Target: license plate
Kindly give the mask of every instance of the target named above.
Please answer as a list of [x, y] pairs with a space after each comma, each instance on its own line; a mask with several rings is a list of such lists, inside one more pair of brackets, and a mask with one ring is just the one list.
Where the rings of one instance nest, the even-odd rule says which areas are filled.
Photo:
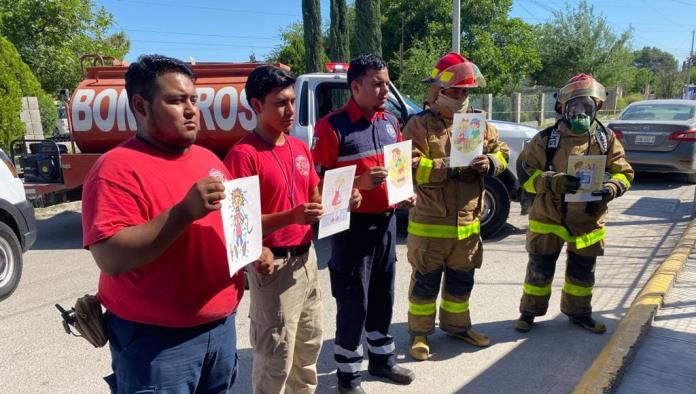
[[635, 138], [635, 144], [647, 145], [651, 145], [655, 143], [655, 136], [653, 135], [637, 135]]

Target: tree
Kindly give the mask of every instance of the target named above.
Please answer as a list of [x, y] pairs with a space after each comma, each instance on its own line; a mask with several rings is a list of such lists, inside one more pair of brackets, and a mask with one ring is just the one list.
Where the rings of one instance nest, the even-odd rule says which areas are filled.
[[302, 0], [303, 23], [305, 54], [305, 68], [306, 72], [317, 72], [322, 69], [321, 56], [323, 50], [322, 47], [321, 24], [320, 5], [319, 0]]
[[[530, 73], [540, 67], [540, 62], [533, 28], [519, 19], [507, 19], [512, 5], [511, 0], [480, 1], [464, 0], [462, 4], [462, 29], [461, 54], [477, 64], [488, 82], [487, 87], [480, 90], [492, 93], [510, 92], [518, 87]], [[451, 50], [451, 20], [452, 4], [451, 0], [420, 0], [416, 2], [406, 2], [402, 0], [384, 0], [382, 4], [384, 13], [383, 24], [385, 57], [390, 60], [390, 76], [401, 81], [404, 92], [414, 97], [422, 97], [424, 89], [417, 81], [428, 75], [438, 58]], [[402, 20], [404, 33], [403, 38], [405, 51], [404, 62], [404, 76], [400, 78], [398, 69], [399, 49], [402, 38]]]
[[336, 62], [347, 62], [350, 57], [349, 49], [348, 14], [347, 8], [345, 0], [331, 0], [330, 19], [331, 19], [329, 33], [329, 60]]
[[20, 121], [21, 101], [22, 96], [34, 96], [38, 98], [44, 132], [46, 134], [52, 133], [58, 116], [52, 98], [42, 90], [38, 81], [29, 68], [22, 60], [18, 52], [11, 42], [0, 36], [0, 109], [0, 147], [7, 149], [11, 141], [22, 137], [25, 131], [24, 124]]
[[356, 18], [356, 35], [357, 51], [355, 55], [370, 53], [382, 56], [382, 34], [380, 16], [380, 0], [355, 0]]
[[288, 65], [294, 73], [299, 74], [305, 73], [306, 69], [305, 60], [305, 51], [303, 27], [301, 23], [295, 23], [280, 32], [282, 44], [274, 49], [266, 60], [270, 63], [282, 63]]
[[81, 79], [79, 57], [83, 54], [94, 53], [113, 57], [119, 59], [123, 58], [129, 49], [129, 41], [123, 32], [110, 35], [106, 33], [113, 26], [113, 16], [102, 7], [96, 8], [91, 0], [69, 0], [55, 1], [33, 0], [0, 0], [0, 33], [13, 43], [22, 58], [36, 76], [45, 91], [53, 93], [62, 88], [74, 89]]
[[633, 52], [634, 59], [633, 61], [633, 65], [638, 68], [645, 68], [652, 72], [669, 71], [678, 71], [678, 62], [676, 59], [671, 53], [663, 51], [655, 47], [644, 47], [641, 49]]
[[591, 74], [607, 87], [629, 80], [633, 58], [628, 46], [632, 32], [630, 28], [617, 36], [612, 30], [605, 17], [595, 15], [593, 7], [584, 0], [578, 4], [576, 9], [556, 11], [552, 20], [540, 26], [538, 44], [542, 66], [532, 77], [539, 84], [551, 86], [562, 86], [570, 77], [579, 73]]

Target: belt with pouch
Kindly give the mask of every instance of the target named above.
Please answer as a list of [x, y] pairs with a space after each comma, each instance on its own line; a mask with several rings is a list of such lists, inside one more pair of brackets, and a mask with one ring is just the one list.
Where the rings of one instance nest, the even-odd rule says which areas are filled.
[[269, 247], [275, 258], [285, 258], [297, 256], [301, 256], [308, 253], [312, 243], [308, 243], [303, 245], [292, 247]]

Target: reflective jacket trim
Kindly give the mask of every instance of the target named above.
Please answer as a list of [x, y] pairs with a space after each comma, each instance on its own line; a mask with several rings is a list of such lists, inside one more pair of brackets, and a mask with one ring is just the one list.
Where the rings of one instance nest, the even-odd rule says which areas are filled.
[[523, 286], [523, 292], [528, 295], [543, 297], [551, 294], [551, 283], [543, 287], [535, 286], [531, 284], [525, 282]]
[[480, 222], [478, 219], [469, 224], [460, 226], [456, 226], [436, 224], [429, 224], [419, 223], [409, 220], [408, 227], [408, 233], [417, 236], [435, 238], [454, 238], [460, 240], [462, 240], [480, 232]]
[[461, 302], [457, 302], [451, 301], [444, 299], [442, 299], [440, 307], [443, 310], [449, 313], [463, 313], [468, 312], [469, 308], [469, 302], [467, 301]]
[[503, 171], [507, 168], [508, 164], [507, 159], [506, 161], [505, 155], [501, 152], [499, 151], [491, 155], [495, 158], [501, 163], [501, 171]]
[[421, 157], [419, 163], [417, 170], [415, 179], [417, 184], [423, 184], [429, 182], [430, 176], [433, 166], [433, 160], [427, 158]]
[[416, 304], [409, 302], [409, 313], [413, 315], [420, 316], [426, 316], [435, 314], [436, 310], [436, 303], [422, 304]]
[[593, 288], [592, 286], [586, 287], [576, 285], [566, 282], [563, 288], [563, 292], [575, 296], [580, 297], [584, 297], [591, 296]]
[[623, 173], [615, 173], [617, 174], [612, 174], [610, 178], [613, 180], [616, 180], [620, 182], [624, 185], [625, 189], [627, 190], [631, 187], [631, 183]]
[[570, 235], [569, 231], [564, 226], [543, 223], [533, 220], [529, 220], [529, 231], [539, 234], [553, 234], [559, 237], [569, 243], [575, 243], [577, 249], [582, 249], [590, 246], [604, 239], [606, 231], [605, 228], [601, 228], [588, 233], [575, 236]]
[[536, 169], [532, 174], [528, 180], [524, 182], [523, 187], [526, 192], [531, 193], [536, 193], [536, 188], [535, 190], [534, 182], [535, 178], [543, 174], [544, 173], [540, 170]]

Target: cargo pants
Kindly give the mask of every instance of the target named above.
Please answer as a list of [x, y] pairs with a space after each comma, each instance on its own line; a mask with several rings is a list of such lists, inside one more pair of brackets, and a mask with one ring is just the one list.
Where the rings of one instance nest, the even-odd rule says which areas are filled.
[[274, 394], [287, 392], [296, 393], [314, 393], [317, 383], [316, 363], [321, 349], [323, 326], [323, 309], [315, 251], [313, 247], [303, 255], [274, 259], [275, 271], [270, 275], [261, 275], [249, 266], [247, 270], [251, 295], [250, 304], [250, 339], [254, 352], [252, 372], [253, 393]]
[[[555, 272], [556, 264], [565, 241], [553, 234], [540, 234], [527, 232], [527, 250], [529, 254], [529, 258], [520, 306], [520, 313], [536, 316], [541, 316], [546, 314], [551, 293], [551, 288]], [[567, 249], [567, 261], [564, 284], [561, 296], [561, 311], [565, 314], [571, 316], [592, 314], [591, 298], [595, 280], [595, 268], [597, 256], [603, 255], [604, 249], [604, 240], [587, 247], [578, 249], [574, 243], [569, 243]]]
[[[435, 326], [437, 296], [442, 287], [439, 312], [440, 316], [440, 327], [444, 332], [459, 333], [469, 330], [471, 326], [469, 307], [469, 299], [474, 283], [474, 271], [482, 265], [482, 250], [481, 237], [476, 233], [462, 240], [446, 238], [431, 238], [409, 234], [407, 240], [409, 264], [413, 267], [409, 289], [408, 329], [411, 335], [429, 335], [434, 332]], [[443, 276], [444, 282], [441, 287]]]

